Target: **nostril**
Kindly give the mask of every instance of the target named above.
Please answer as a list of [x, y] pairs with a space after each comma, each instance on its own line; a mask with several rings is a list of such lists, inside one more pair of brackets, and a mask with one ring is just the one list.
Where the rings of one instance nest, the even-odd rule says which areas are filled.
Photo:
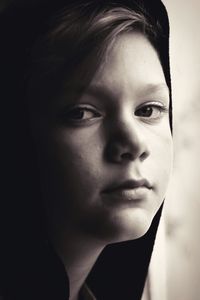
[[141, 161], [145, 160], [148, 156], [148, 152], [146, 151], [142, 153], [139, 158], [140, 158]]
[[106, 148], [106, 149], [105, 153], [108, 160], [115, 162], [125, 162], [132, 161], [136, 159], [140, 159], [138, 160], [143, 161], [149, 156], [149, 152], [148, 149], [143, 149], [145, 148], [141, 145], [123, 145], [119, 143], [110, 143]]
[[121, 155], [121, 159], [125, 160], [129, 160], [129, 161], [134, 159], [133, 155], [131, 153], [127, 152], [126, 153], [122, 153]]
[[108, 144], [106, 146], [105, 151], [106, 159], [110, 160], [110, 161], [119, 163], [120, 162], [126, 162], [136, 160], [136, 159], [142, 161], [146, 159], [149, 155], [149, 151], [147, 143], [147, 141], [144, 141], [142, 136], [137, 133], [137, 131], [133, 136], [133, 131], [132, 129], [131, 134], [127, 134], [127, 132], [122, 135], [122, 133], [114, 136], [115, 139], [109, 140]]
[[128, 161], [134, 160], [134, 156], [133, 153], [130, 153], [132, 152], [127, 150], [129, 149], [125, 149], [126, 147], [116, 143], [112, 143], [111, 145], [110, 143], [106, 150], [106, 155], [108, 158], [110, 160], [115, 162]]

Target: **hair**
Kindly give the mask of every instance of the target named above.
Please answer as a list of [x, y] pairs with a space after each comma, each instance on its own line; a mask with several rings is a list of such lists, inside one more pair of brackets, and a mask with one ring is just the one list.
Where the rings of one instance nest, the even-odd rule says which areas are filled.
[[45, 25], [44, 34], [40, 34], [32, 49], [30, 60], [31, 64], [28, 69], [27, 78], [29, 99], [33, 106], [37, 102], [37, 109], [39, 104], [41, 105], [45, 103], [44, 99], [50, 99], [55, 97], [55, 93], [62, 90], [64, 85], [66, 86], [76, 73], [80, 71], [80, 65], [89, 58], [90, 62], [90, 67], [83, 70], [82, 81], [84, 76], [84, 88], [85, 88], [98, 68], [106, 59], [116, 40], [121, 34], [134, 31], [140, 32], [145, 35], [156, 48], [156, 40], [160, 30], [160, 26], [154, 27], [142, 12], [132, 10], [125, 6], [120, 6], [108, 5], [102, 8], [91, 4], [91, 1], [85, 1], [84, 5], [72, 5], [59, 11], [51, 17]]
[[[10, 120], [10, 126], [7, 130], [7, 135], [13, 139], [8, 141], [8, 151], [5, 156], [11, 161], [6, 167], [8, 175], [7, 200], [5, 200], [3, 210], [9, 218], [4, 220], [5, 235], [3, 239], [4, 244], [1, 257], [4, 257], [1, 273], [3, 277], [1, 281], [3, 294], [10, 296], [18, 293], [20, 299], [59, 299], [66, 281], [63, 268], [58, 260], [46, 244], [46, 232], [39, 177], [39, 167], [33, 138], [30, 126], [30, 114], [44, 108], [47, 101], [52, 101], [68, 84], [79, 72], [81, 66], [88, 58], [91, 62], [89, 70], [84, 69], [80, 75], [84, 85], [80, 93], [86, 88], [98, 68], [109, 56], [109, 52], [120, 35], [131, 32], [140, 32], [149, 40], [159, 55], [167, 83], [171, 92], [168, 51], [168, 20], [162, 7], [160, 21], [156, 16], [149, 3], [144, 5], [145, 1], [83, 1], [75, 0], [63, 5], [64, 1], [59, 0], [55, 5], [37, 3], [37, 7], [23, 8], [11, 7], [3, 18], [6, 34], [4, 32], [4, 70], [5, 86], [7, 90], [7, 101], [12, 109], [9, 114]], [[138, 273], [138, 283], [133, 289], [133, 299], [139, 299], [142, 292], [161, 211], [160, 209], [153, 221], [151, 228], [144, 238], [118, 245], [108, 246], [98, 260], [90, 275], [88, 280], [98, 299], [128, 299], [131, 285], [132, 277], [123, 285], [115, 271], [117, 264], [122, 275], [129, 264]], [[33, 286], [33, 280], [36, 290], [43, 289], [44, 293], [38, 298], [34, 292], [30, 295], [29, 291]], [[131, 262], [127, 259], [131, 254], [137, 258]], [[114, 280], [115, 290], [109, 280], [110, 275]], [[172, 129], [172, 115], [170, 110], [170, 124]], [[13, 142], [15, 146], [15, 151], [13, 155]], [[8, 191], [11, 182], [12, 190]], [[58, 275], [59, 281], [56, 277], [53, 272]], [[64, 292], [63, 299], [67, 297]], [[12, 176], [8, 173], [12, 170]], [[13, 243], [15, 250], [13, 255]]]

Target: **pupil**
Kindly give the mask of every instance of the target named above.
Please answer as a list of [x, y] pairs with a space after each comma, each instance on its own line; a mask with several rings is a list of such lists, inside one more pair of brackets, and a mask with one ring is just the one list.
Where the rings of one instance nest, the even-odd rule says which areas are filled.
[[68, 116], [74, 119], [82, 119], [84, 115], [84, 111], [80, 109], [75, 109], [71, 111]]
[[143, 109], [142, 107], [141, 114], [142, 116], [149, 117], [151, 116], [153, 112], [153, 108], [151, 107], [144, 107]]

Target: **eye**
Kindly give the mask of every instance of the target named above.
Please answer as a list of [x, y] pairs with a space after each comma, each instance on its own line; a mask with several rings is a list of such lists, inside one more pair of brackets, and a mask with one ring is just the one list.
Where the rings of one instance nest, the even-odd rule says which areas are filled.
[[159, 103], [148, 103], [150, 104], [146, 104], [140, 107], [135, 111], [135, 115], [146, 120], [158, 120], [162, 117], [164, 113], [168, 111], [168, 110], [163, 104]]
[[66, 121], [71, 122], [81, 122], [90, 121], [96, 118], [102, 117], [101, 116], [101, 115], [95, 108], [88, 106], [77, 106], [69, 109], [62, 114], [62, 118]]

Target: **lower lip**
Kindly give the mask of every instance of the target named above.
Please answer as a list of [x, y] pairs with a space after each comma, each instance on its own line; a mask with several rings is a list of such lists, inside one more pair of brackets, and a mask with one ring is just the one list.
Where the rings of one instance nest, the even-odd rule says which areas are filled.
[[104, 194], [105, 196], [106, 194], [106, 202], [115, 203], [127, 204], [128, 203], [134, 203], [144, 201], [148, 198], [148, 196], [151, 191], [152, 190], [145, 187], [137, 187], [139, 188], [129, 189], [117, 189]]

